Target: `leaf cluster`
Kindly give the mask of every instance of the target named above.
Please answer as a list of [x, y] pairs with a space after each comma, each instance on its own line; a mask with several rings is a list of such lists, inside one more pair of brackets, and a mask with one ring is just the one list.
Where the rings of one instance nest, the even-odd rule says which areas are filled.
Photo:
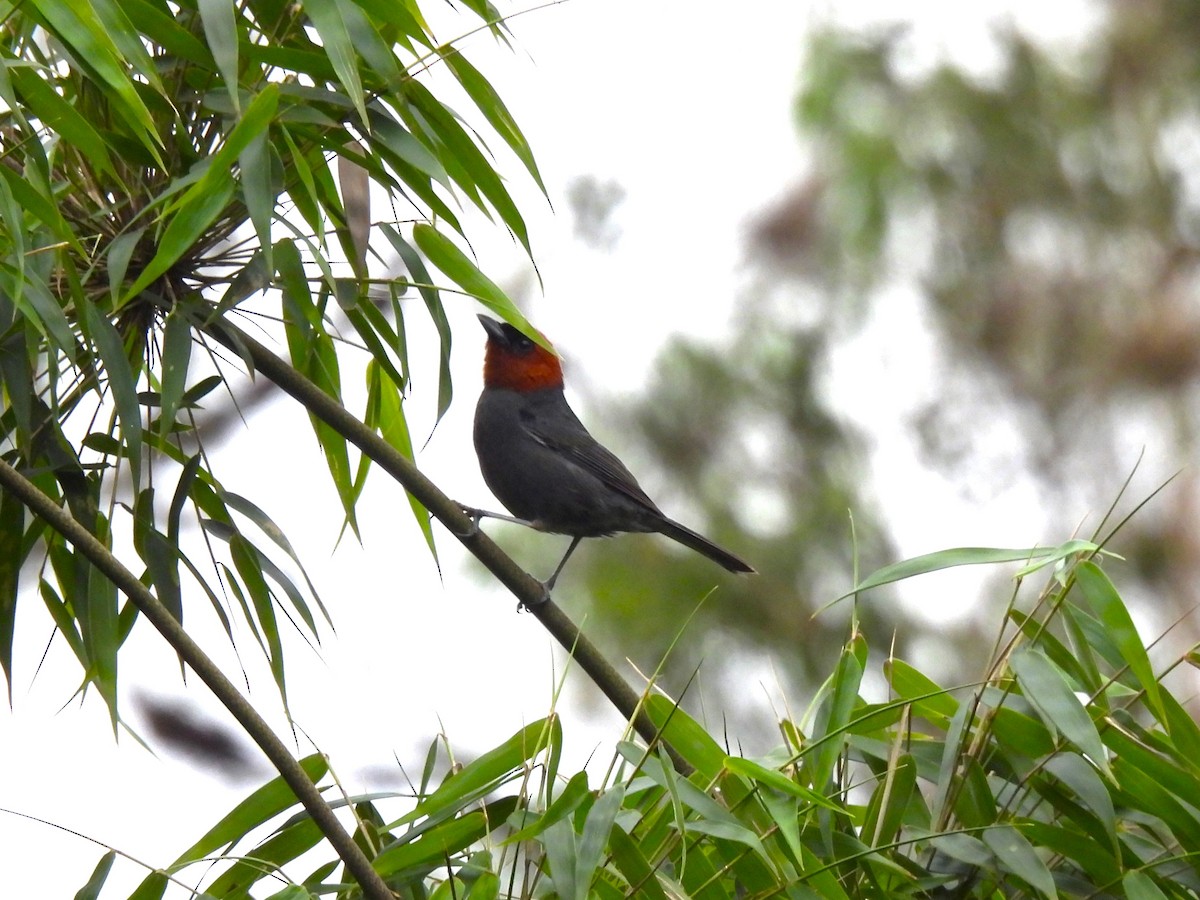
[[[409, 377], [405, 321], [410, 293], [435, 326], [440, 344], [438, 417], [451, 403], [449, 326], [430, 262], [464, 293], [520, 324], [520, 314], [449, 236], [464, 238], [461, 206], [479, 208], [529, 250], [529, 236], [483, 136], [425, 85], [432, 66], [444, 70], [491, 133], [541, 185], [529, 146], [501, 99], [455, 44], [439, 42], [415, 2], [230, 0], [105, 0], [79, 5], [37, 1], [0, 5], [0, 439], [4, 457], [111, 549], [129, 536], [143, 564], [141, 579], [182, 622], [186, 595], [205, 595], [231, 640], [238, 617], [267, 656], [281, 695], [284, 691], [283, 620], [312, 638], [323, 607], [285, 536], [261, 508], [224, 488], [205, 446], [203, 410], [231, 396], [231, 372], [250, 363], [243, 347], [230, 354], [211, 339], [220, 321], [252, 313], [286, 345], [292, 365], [336, 401], [343, 395], [341, 343], [365, 349], [366, 424], [402, 454], [414, 455], [403, 403]], [[0, 665], [11, 685], [17, 602], [31, 579], [91, 686], [104, 698], [117, 725], [117, 656], [138, 615], [87, 562], [5, 494], [0, 508]], [[336, 431], [315, 416], [311, 420], [350, 530], [370, 466]], [[479, 29], [504, 40], [503, 19], [489, 3], [460, 3]], [[429, 513], [413, 500], [413, 512], [433, 550]], [[398, 257], [403, 275], [372, 274]], [[372, 215], [372, 195], [387, 195], [386, 212]]]
[[[563, 734], [557, 716], [531, 724], [494, 749], [452, 769], [435, 785], [442, 755], [435, 741], [411, 797], [345, 797], [357, 823], [356, 839], [399, 897], [931, 897], [1189, 897], [1200, 889], [1200, 729], [1154, 666], [1121, 596], [1087, 549], [1074, 542], [1051, 556], [1060, 563], [1029, 613], [1010, 607], [1009, 624], [980, 683], [945, 689], [900, 658], [886, 659], [887, 700], [869, 703], [861, 694], [871, 651], [861, 634], [852, 634], [807, 714], [779, 722], [783, 745], [761, 760], [733, 754], [661, 693], [644, 698], [661, 736], [695, 771], [683, 777], [661, 750], [623, 741], [606, 773], [560, 771]], [[165, 871], [153, 874], [132, 897], [147, 900], [200, 861], [219, 861], [204, 881], [204, 897], [242, 897], [263, 878], [282, 882], [278, 897], [357, 896], [330, 861], [302, 878], [285, 875], [320, 839], [303, 813], [278, 821], [288, 811], [278, 782], [259, 789]], [[951, 551], [959, 563], [979, 563], [1006, 553]], [[275, 821], [266, 837], [250, 838], [253, 829]], [[909, 572], [929, 569], [929, 559], [904, 565]], [[305, 762], [319, 778], [323, 765], [316, 756]], [[865, 579], [863, 585], [897, 576], [895, 571]]]

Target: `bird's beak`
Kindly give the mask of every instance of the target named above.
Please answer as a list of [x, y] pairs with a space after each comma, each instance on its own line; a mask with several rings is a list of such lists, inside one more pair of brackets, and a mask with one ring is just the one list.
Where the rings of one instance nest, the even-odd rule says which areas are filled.
[[508, 340], [503, 328], [502, 323], [485, 315], [479, 314], [478, 319], [487, 333], [489, 340], [493, 340], [500, 344], [507, 344]]

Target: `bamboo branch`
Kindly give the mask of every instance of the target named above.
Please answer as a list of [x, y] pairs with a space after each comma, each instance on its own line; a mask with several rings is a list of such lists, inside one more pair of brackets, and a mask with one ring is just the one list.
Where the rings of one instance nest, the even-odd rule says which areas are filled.
[[35, 515], [60, 534], [126, 595], [235, 717], [281, 775], [371, 900], [394, 900], [394, 895], [344, 828], [317, 788], [286, 747], [251, 705], [160, 602], [105, 546], [66, 511], [4, 460], [0, 458], [0, 486], [12, 493]]

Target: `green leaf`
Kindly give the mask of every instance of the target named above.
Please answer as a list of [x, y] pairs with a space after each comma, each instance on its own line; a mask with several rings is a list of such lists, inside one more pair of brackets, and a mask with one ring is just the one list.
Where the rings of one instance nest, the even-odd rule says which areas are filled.
[[[526, 225], [497, 172], [453, 114], [418, 81], [410, 80], [404, 83], [404, 95], [420, 114], [425, 124], [446, 148], [439, 156], [447, 170], [480, 210], [486, 214], [488, 210], [480, 200], [476, 189], [484, 195], [512, 233], [529, 254], [530, 247]], [[410, 117], [410, 127], [414, 120]]]
[[135, 485], [140, 484], [140, 474], [142, 447], [141, 411], [137, 395], [135, 377], [125, 353], [121, 338], [115, 328], [92, 303], [84, 303], [83, 310], [87, 330], [101, 357], [122, 429], [122, 436], [127, 452], [127, 460], [131, 468]]
[[25, 281], [20, 286], [21, 293], [35, 313], [34, 317], [39, 327], [52, 341], [54, 350], [68, 360], [73, 362], [76, 356], [75, 335], [59, 300], [52, 295], [44, 282], [34, 272], [27, 272]]
[[239, 181], [243, 199], [258, 239], [264, 267], [268, 273], [273, 271], [272, 248], [272, 227], [278, 191], [276, 187], [274, 169], [279, 165], [276, 153], [268, 140], [268, 133], [264, 131], [252, 138], [238, 156]]
[[1145, 692], [1148, 706], [1160, 722], [1164, 722], [1166, 715], [1160, 695], [1158, 682], [1143, 642], [1123, 601], [1112, 583], [1101, 569], [1094, 562], [1084, 561], [1077, 566], [1075, 575], [1081, 592], [1104, 626], [1110, 638]]
[[652, 900], [667, 900], [667, 895], [655, 876], [655, 872], [642, 852], [640, 847], [621, 827], [611, 829], [609, 837], [609, 849], [614, 863], [631, 887], [636, 887], [638, 892], [636, 896], [648, 898]]
[[[404, 240], [398, 231], [390, 226], [384, 226], [384, 233], [401, 258], [406, 268], [416, 285], [439, 335], [439, 381], [437, 422], [439, 423], [452, 402], [453, 392], [450, 364], [452, 334], [439, 291], [432, 286], [433, 282], [420, 256], [412, 246]], [[402, 321], [399, 304], [395, 303], [397, 324]]]
[[905, 820], [910, 815], [910, 803], [916, 790], [917, 764], [911, 755], [903, 754], [894, 765], [889, 765], [884, 778], [876, 787], [867, 806], [860, 835], [871, 846], [878, 847], [895, 841]]
[[1057, 898], [1057, 892], [1049, 869], [1026, 838], [1015, 828], [1008, 826], [1001, 826], [987, 829], [982, 834], [982, 841], [993, 851], [1004, 866], [1045, 897]]
[[[275, 875], [285, 865], [311, 849], [323, 840], [324, 836], [319, 827], [309, 818], [305, 817], [294, 823], [284, 827], [278, 832], [256, 846], [242, 859], [230, 866], [206, 888], [205, 894], [214, 897], [247, 897], [249, 888], [261, 880]], [[312, 896], [305, 891], [297, 896], [307, 899]]]
[[79, 113], [74, 106], [64, 100], [44, 78], [23, 66], [13, 64], [5, 58], [2, 62], [20, 96], [20, 101], [23, 108], [42, 122], [44, 126], [61, 136], [62, 140], [79, 151], [96, 170], [98, 174], [115, 174], [111, 157], [104, 139], [89, 119]]
[[[385, 441], [408, 459], [415, 462], [415, 456], [399, 390], [390, 379], [379, 378], [378, 382], [379, 394], [379, 431]], [[430, 514], [416, 498], [406, 492], [411, 509], [436, 563], [437, 555]]]
[[110, 871], [116, 856], [115, 851], [110, 850], [103, 855], [95, 868], [88, 881], [74, 896], [74, 900], [98, 900], [101, 891]]
[[575, 900], [587, 900], [589, 888], [605, 853], [616, 817], [621, 810], [625, 795], [624, 786], [617, 784], [601, 794], [587, 814], [575, 862]]
[[238, 37], [236, 21], [237, 10], [232, 0], [196, 0], [208, 45], [211, 49], [215, 63], [223, 78], [235, 112], [240, 112], [239, 84]]
[[274, 606], [264, 574], [261, 556], [254, 547], [239, 534], [233, 534], [229, 541], [232, 560], [253, 604], [258, 623], [268, 648], [268, 660], [280, 694], [286, 705], [286, 686], [283, 651]]
[[385, 877], [408, 869], [441, 863], [448, 857], [479, 841], [493, 829], [500, 826], [517, 807], [518, 797], [506, 797], [489, 804], [484, 811], [474, 811], [449, 820], [425, 831], [415, 840], [398, 843], [384, 850], [373, 860], [372, 865], [379, 874]]
[[523, 728], [501, 745], [489, 751], [449, 776], [433, 793], [423, 800], [411, 811], [389, 825], [390, 829], [424, 818], [435, 819], [438, 815], [460, 807], [493, 790], [500, 784], [522, 771], [525, 763], [562, 738], [556, 720], [542, 719]]
[[533, 337], [534, 331], [502, 289], [483, 274], [456, 245], [430, 225], [419, 223], [413, 227], [413, 238], [418, 247], [433, 263], [469, 294], [477, 299], [495, 313]]
[[1156, 885], [1151, 877], [1144, 872], [1135, 869], [1126, 872], [1122, 880], [1122, 884], [1127, 900], [1168, 900], [1167, 895]]
[[[588, 779], [586, 770], [575, 774], [547, 809], [541, 814], [536, 816], [530, 824], [525, 825], [505, 839], [505, 844], [516, 844], [533, 839], [541, 834], [548, 828], [574, 811], [589, 796]], [[522, 824], [531, 813], [525, 811], [521, 820], [517, 824]]]
[[25, 507], [15, 495], [4, 490], [0, 495], [0, 665], [5, 675], [10, 708], [12, 704], [12, 655], [20, 570], [26, 558], [22, 550], [24, 530]]
[[667, 697], [655, 694], [647, 698], [645, 704], [646, 712], [659, 730], [663, 740], [696, 769], [705, 780], [711, 782], [716, 780], [724, 768], [726, 757], [725, 752], [703, 727], [688, 715]]
[[139, 557], [145, 562], [158, 598], [177, 620], [182, 622], [182, 603], [178, 570], [179, 551], [175, 545], [154, 528], [154, 489], [148, 488], [139, 493], [135, 507], [134, 545]]
[[[121, 302], [123, 306], [163, 275], [194, 247], [199, 238], [210, 228], [227, 207], [234, 195], [234, 183], [227, 172], [222, 172], [219, 177], [203, 178], [184, 195], [177, 210], [166, 225], [154, 256], [122, 296]], [[216, 168], [210, 168], [209, 172], [217, 172]]]
[[[218, 495], [228, 506], [250, 519], [267, 537], [287, 554], [299, 570], [305, 581], [306, 587], [315, 599], [327, 622], [332, 625], [332, 621], [295, 549], [279, 526], [259, 507], [247, 498], [218, 487]], [[265, 556], [260, 553], [259, 557], [265, 560]], [[273, 571], [279, 571], [272, 566]]]
[[[79, 241], [78, 237], [65, 220], [58, 208], [57, 201], [50, 196], [50, 188], [39, 178], [33, 180], [29, 172], [22, 173], [4, 165], [0, 171], [11, 197], [25, 213], [40, 221], [55, 238], [70, 245], [71, 250], [82, 256], [86, 253]], [[23, 229], [20, 213], [11, 217], [9, 227], [33, 232], [33, 228]]]
[[1109, 789], [1096, 773], [1095, 769], [1076, 753], [1059, 753], [1047, 760], [1044, 768], [1069, 788], [1084, 806], [1092, 812], [1104, 826], [1114, 850], [1119, 849], [1115, 809]]
[[350, 37], [345, 18], [347, 2], [343, 0], [325, 0], [325, 2], [309, 3], [305, 9], [320, 37], [322, 45], [347, 96], [353, 104], [365, 126], [368, 122], [364, 99], [365, 94], [360, 76], [354, 47]]
[[141, 99], [127, 69], [126, 62], [114, 43], [107, 26], [98, 18], [96, 5], [81, 3], [64, 3], [59, 0], [31, 0], [56, 36], [73, 49], [78, 60], [94, 73], [111, 94], [117, 112], [130, 124], [141, 143], [161, 165], [158, 149], [162, 143], [152, 116]]
[[1011, 657], [1010, 664], [1021, 685], [1024, 696], [1034, 706], [1043, 722], [1052, 733], [1060, 732], [1078, 749], [1107, 775], [1111, 775], [1105, 750], [1094, 723], [1058, 668], [1038, 649], [1024, 645]]
[[[385, 157], [394, 156], [397, 161], [447, 188], [451, 188], [451, 181], [443, 165], [431, 151], [397, 121], [374, 108], [370, 110], [373, 142], [373, 149], [384, 151]], [[405, 178], [405, 182], [409, 183], [410, 179]]]
[[[886, 584], [948, 568], [970, 565], [991, 564], [1040, 560], [1056, 557], [1061, 551], [1057, 548], [1039, 548], [1009, 549], [966, 547], [943, 550], [902, 561], [879, 569], [858, 583], [853, 590], [843, 595], [840, 599]], [[1080, 547], [1074, 547], [1071, 552], [1082, 552]]]
[[114, 300], [121, 297], [129, 262], [145, 231], [145, 226], [118, 234], [109, 244], [105, 260], [109, 278], [110, 291]]
[[202, 175], [172, 206], [173, 215], [164, 230], [154, 256], [122, 297], [122, 304], [137, 295], [165, 273], [193, 248], [197, 241], [225, 210], [234, 196], [234, 184], [230, 171], [248, 146], [269, 128], [278, 105], [279, 91], [277, 84], [269, 83], [253, 100], [217, 150], [208, 158]]
[[959, 703], [951, 694], [908, 663], [898, 658], [891, 658], [884, 663], [884, 673], [897, 696], [912, 703], [915, 712], [929, 719], [939, 727], [944, 728], [957, 711]]
[[766, 767], [749, 759], [731, 756], [726, 758], [725, 767], [732, 773], [743, 776], [768, 788], [791, 796], [811, 804], [823, 807], [835, 812], [841, 812], [841, 807], [829, 800], [824, 796], [798, 783], [777, 770]]
[[837, 760], [842, 753], [843, 745], [840, 734], [850, 720], [863, 674], [863, 668], [854, 649], [854, 640], [844, 648], [835, 671], [823, 686], [820, 693], [823, 699], [817, 716], [813, 734], [813, 741], [816, 746], [815, 754], [805, 759], [805, 766], [812, 768], [811, 784], [818, 790], [823, 790], [829, 783]]
[[499, 95], [479, 71], [459, 52], [457, 47], [444, 47], [439, 49], [441, 56], [469, 96], [483, 114], [489, 123], [519, 158], [544, 194], [546, 190], [534, 159], [531, 147]]
[[[297, 804], [296, 796], [281, 776], [260, 787], [239, 804], [188, 850], [175, 861], [172, 868], [178, 868], [211, 855], [225, 847], [234, 845], [253, 829]], [[298, 761], [300, 766], [314, 783], [324, 777], [328, 770], [327, 762], [321, 754], [313, 754]]]
[[76, 598], [85, 602], [76, 604], [76, 613], [89, 662], [89, 676], [108, 705], [115, 734], [118, 723], [117, 700], [118, 650], [121, 642], [118, 624], [118, 601], [116, 585], [89, 563], [87, 567], [88, 579], [86, 597]]
[[167, 316], [163, 335], [161, 363], [162, 367], [162, 379], [160, 422], [159, 434], [164, 438], [173, 431], [175, 416], [184, 393], [191, 354], [191, 325], [185, 313], [176, 307]]

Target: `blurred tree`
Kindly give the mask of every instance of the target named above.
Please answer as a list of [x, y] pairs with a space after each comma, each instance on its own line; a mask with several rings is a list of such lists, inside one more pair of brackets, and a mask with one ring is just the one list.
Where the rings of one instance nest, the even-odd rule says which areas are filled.
[[[797, 105], [799, 127], [813, 154], [808, 172], [760, 217], [747, 238], [747, 261], [757, 280], [740, 300], [737, 333], [726, 348], [679, 342], [664, 354], [656, 383], [638, 406], [639, 440], [676, 485], [699, 485], [691, 500], [708, 512], [707, 532], [732, 547], [752, 546], [761, 577], [727, 584], [704, 608], [705, 621], [739, 643], [768, 650], [800, 681], [828, 668], [845, 632], [843, 616], [809, 616], [851, 583], [851, 539], [846, 510], [853, 510], [863, 571], [892, 556], [864, 468], [864, 436], [829, 406], [830, 351], [863, 332], [898, 291], [913, 293], [937, 349], [937, 399], [912, 408], [907, 430], [926, 463], [985, 498], [1019, 478], [1033, 478], [1042, 494], [1049, 533], [1028, 538], [1053, 542], [1074, 530], [1085, 514], [1106, 510], [1144, 443], [1151, 478], [1164, 477], [1196, 451], [1200, 327], [1196, 288], [1200, 213], [1200, 8], [1183, 0], [1104, 4], [1100, 27], [1075, 49], [1045, 45], [1011, 27], [995, 32], [1003, 64], [982, 76], [945, 63], [915, 72], [909, 54], [913, 31], [889, 26], [859, 33], [828, 26], [811, 34]], [[1195, 475], [1190, 474], [1120, 536], [1118, 550], [1136, 566], [1165, 626], [1195, 605], [1200, 554], [1197, 544]], [[635, 549], [595, 551], [589, 575], [601, 618], [628, 642], [641, 638], [637, 659], [649, 665], [665, 651], [685, 610], [677, 605], [689, 592], [661, 590], [651, 577], [673, 548], [647, 541]], [[899, 611], [875, 597], [862, 611], [876, 644]], [[970, 621], [944, 638], [943, 662], [958, 659], [976, 638]], [[701, 562], [679, 553], [669, 573], [695, 572], [696, 598], [714, 581]], [[972, 678], [973, 653], [955, 674]]]

